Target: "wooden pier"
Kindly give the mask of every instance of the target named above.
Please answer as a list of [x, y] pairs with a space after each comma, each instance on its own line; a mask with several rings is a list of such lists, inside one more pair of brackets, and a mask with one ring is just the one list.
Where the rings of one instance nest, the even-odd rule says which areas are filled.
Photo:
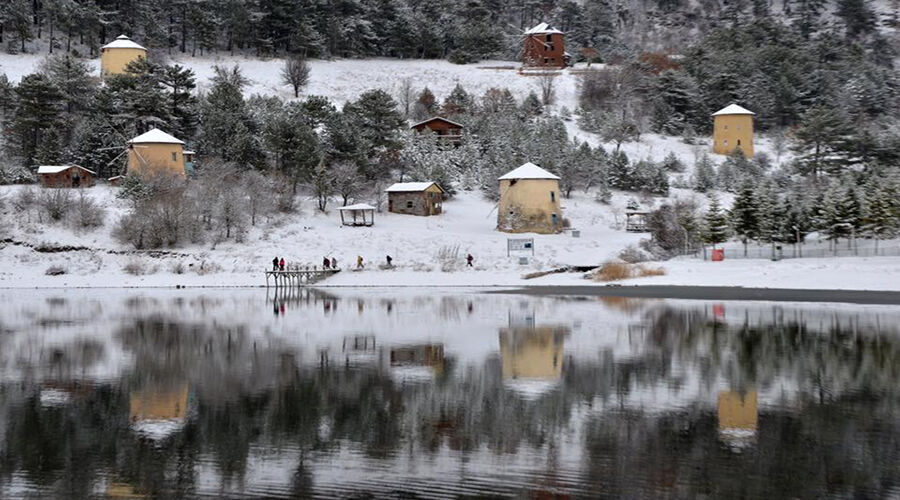
[[270, 279], [271, 277], [275, 288], [284, 287], [299, 287], [311, 285], [323, 280], [339, 272], [341, 269], [333, 269], [319, 268], [316, 266], [308, 266], [304, 267], [280, 271], [265, 271], [267, 289], [270, 285]]

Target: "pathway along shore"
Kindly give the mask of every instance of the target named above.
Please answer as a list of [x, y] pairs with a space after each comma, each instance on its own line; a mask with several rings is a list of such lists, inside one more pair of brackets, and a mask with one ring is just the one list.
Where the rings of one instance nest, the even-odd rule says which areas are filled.
[[536, 286], [487, 292], [496, 293], [554, 296], [591, 296], [641, 298], [660, 298], [698, 300], [744, 301], [822, 302], [891, 305], [900, 305], [900, 291], [797, 289], [780, 289], [706, 286], [651, 285], [641, 286]]

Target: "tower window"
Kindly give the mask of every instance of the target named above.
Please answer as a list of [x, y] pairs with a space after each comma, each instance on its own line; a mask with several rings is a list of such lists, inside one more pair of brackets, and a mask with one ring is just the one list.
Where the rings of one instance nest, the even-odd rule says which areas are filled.
[[172, 152], [171, 155], [173, 163], [175, 161], [177, 161], [177, 154], [176, 152]]
[[739, 138], [737, 141], [737, 146], [741, 146], [741, 141]]
[[552, 191], [550, 193], [551, 202], [555, 202], [555, 193], [556, 192]]

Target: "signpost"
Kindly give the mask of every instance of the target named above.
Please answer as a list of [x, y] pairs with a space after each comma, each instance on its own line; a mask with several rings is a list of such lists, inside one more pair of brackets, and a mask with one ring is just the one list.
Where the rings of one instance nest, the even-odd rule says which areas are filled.
[[517, 239], [509, 238], [507, 248], [508, 252], [508, 256], [510, 256], [512, 251], [531, 251], [532, 257], [534, 254], [534, 238], [515, 238]]

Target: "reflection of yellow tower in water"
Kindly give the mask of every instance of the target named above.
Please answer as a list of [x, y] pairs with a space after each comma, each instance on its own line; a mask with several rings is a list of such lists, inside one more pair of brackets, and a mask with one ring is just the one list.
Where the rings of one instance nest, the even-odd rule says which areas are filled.
[[755, 435], [758, 425], [758, 396], [755, 390], [743, 392], [729, 391], [721, 391], [718, 395], [718, 417], [720, 434], [738, 437], [749, 437]]
[[130, 397], [130, 415], [133, 422], [141, 421], [160, 420], [180, 421], [185, 419], [188, 410], [189, 390], [187, 383], [173, 389], [163, 390], [149, 388], [141, 391], [133, 392]]
[[555, 380], [560, 378], [562, 373], [564, 337], [569, 333], [567, 327], [555, 326], [544, 326], [532, 328], [523, 327], [505, 328], [500, 329], [500, 352], [502, 360], [502, 373], [504, 379], [534, 379]]
[[390, 351], [390, 360], [391, 366], [422, 366], [431, 368], [435, 376], [443, 373], [445, 360], [444, 355], [444, 349], [442, 344], [425, 344], [420, 345], [392, 348]]

